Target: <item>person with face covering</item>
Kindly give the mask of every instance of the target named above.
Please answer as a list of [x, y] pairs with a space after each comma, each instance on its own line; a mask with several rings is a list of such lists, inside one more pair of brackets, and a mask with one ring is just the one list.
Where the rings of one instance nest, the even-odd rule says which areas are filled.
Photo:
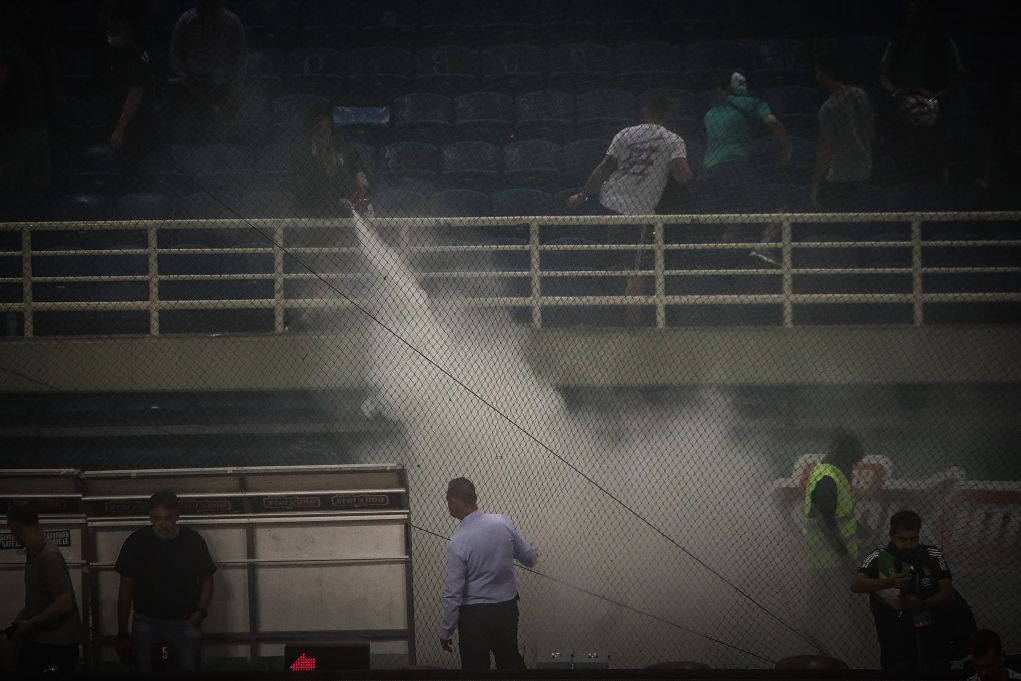
[[292, 190], [303, 213], [313, 217], [350, 217], [353, 209], [363, 214], [367, 208], [366, 194], [369, 184], [365, 163], [356, 150], [333, 130], [332, 119], [329, 110], [315, 108], [306, 115], [306, 139], [292, 160]]
[[868, 593], [879, 643], [881, 668], [888, 671], [950, 671], [949, 633], [940, 616], [949, 610], [958, 597], [954, 589], [950, 570], [939, 546], [921, 544], [919, 537], [922, 521], [918, 514], [910, 510], [902, 510], [892, 516], [890, 522], [890, 542], [869, 555], [852, 579], [851, 590], [855, 593]]
[[128, 0], [117, 0], [105, 4], [106, 39], [108, 46], [106, 64], [108, 86], [112, 95], [110, 119], [117, 122], [112, 128], [109, 140], [111, 146], [121, 152], [122, 156], [131, 162], [140, 163], [149, 150], [149, 132], [152, 97], [155, 89], [155, 80], [151, 70], [149, 54], [136, 39], [138, 33], [137, 28], [142, 23], [141, 6]]
[[[135, 661], [140, 671], [151, 671], [154, 666], [170, 671], [198, 671], [200, 660], [201, 627], [213, 597], [213, 574], [216, 570], [205, 541], [195, 530], [177, 525], [180, 515], [178, 498], [171, 492], [159, 491], [149, 499], [150, 526], [136, 530], [125, 540], [115, 565], [120, 581], [117, 606], [118, 622], [117, 652], [124, 662]], [[158, 644], [161, 660], [154, 665], [153, 647]], [[132, 609], [134, 616], [129, 630]]]

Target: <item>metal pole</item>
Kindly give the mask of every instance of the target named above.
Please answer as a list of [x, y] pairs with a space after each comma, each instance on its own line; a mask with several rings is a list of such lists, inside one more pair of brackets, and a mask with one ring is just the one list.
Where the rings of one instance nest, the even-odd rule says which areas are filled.
[[32, 286], [31, 231], [29, 226], [24, 226], [22, 230], [22, 261], [23, 315], [23, 334], [27, 339], [34, 336], [34, 323], [32, 305], [33, 295]]
[[792, 278], [792, 234], [791, 223], [789, 219], [784, 219], [781, 226], [782, 244], [782, 284], [783, 306], [783, 327], [793, 327], [792, 297], [793, 293]]
[[280, 333], [284, 331], [285, 327], [284, 273], [284, 255], [283, 248], [284, 230], [282, 226], [278, 225], [274, 227], [274, 326], [274, 332]]
[[156, 336], [160, 335], [159, 294], [158, 238], [156, 225], [152, 225], [147, 230], [148, 266], [148, 300], [150, 336]]
[[916, 219], [911, 222], [912, 275], [913, 321], [914, 326], [921, 326], [923, 322], [923, 281], [922, 266], [921, 221]]
[[542, 313], [540, 305], [541, 295], [541, 267], [539, 246], [540, 242], [539, 221], [531, 221], [529, 229], [530, 276], [531, 282], [531, 300], [532, 322], [533, 327], [537, 329], [542, 327]]
[[660, 329], [665, 328], [665, 278], [664, 225], [661, 221], [654, 224], [654, 249], [655, 284], [656, 328]]

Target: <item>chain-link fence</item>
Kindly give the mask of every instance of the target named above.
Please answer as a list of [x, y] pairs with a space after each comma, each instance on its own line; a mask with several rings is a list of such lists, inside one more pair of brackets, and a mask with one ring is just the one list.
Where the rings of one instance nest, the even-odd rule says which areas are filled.
[[[949, 40], [928, 24], [884, 40], [895, 21], [885, 14], [841, 37], [816, 38], [840, 10], [808, 9], [798, 38], [771, 39], [733, 3], [680, 10], [677, 3], [291, 2], [184, 3], [94, 2], [10, 4], [19, 39], [5, 42], [5, 176], [0, 204], [1, 423], [9, 465], [114, 468], [399, 461], [409, 469], [414, 533], [414, 591], [419, 663], [451, 665], [435, 639], [448, 536], [456, 529], [442, 499], [448, 480], [464, 474], [476, 482], [483, 510], [509, 514], [542, 557], [536, 569], [519, 569], [522, 646], [528, 661], [552, 651], [608, 651], [615, 667], [689, 659], [720, 667], [761, 667], [800, 653], [824, 653], [864, 668], [880, 663], [868, 596], [849, 593], [856, 563], [887, 542], [889, 516], [905, 506], [923, 514], [922, 541], [940, 546], [979, 623], [1021, 645], [1011, 560], [1017, 556], [1021, 511], [1018, 368], [1021, 253], [1017, 191], [1017, 70], [995, 85], [985, 61], [1008, 65], [1018, 55], [1009, 28]], [[846, 431], [861, 450], [833, 474], [839, 505], [853, 499], [855, 527], [841, 536], [851, 555], [836, 558], [824, 520], [804, 506], [835, 433]], [[931, 37], [927, 80], [914, 80], [911, 31]]]

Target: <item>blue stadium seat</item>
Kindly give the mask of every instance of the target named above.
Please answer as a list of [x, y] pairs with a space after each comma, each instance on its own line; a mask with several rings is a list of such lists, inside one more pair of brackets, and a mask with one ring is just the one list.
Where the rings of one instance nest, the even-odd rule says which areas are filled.
[[402, 46], [416, 44], [419, 19], [418, 3], [414, 0], [376, 0], [371, 2], [361, 2], [360, 7], [360, 30], [356, 37], [360, 37], [365, 45]]
[[877, 82], [880, 71], [880, 62], [888, 37], [858, 36], [842, 36], [840, 37], [820, 39], [816, 43], [814, 53], [828, 55], [836, 59], [848, 70], [850, 82], [857, 85], [870, 85]]
[[503, 150], [503, 165], [504, 169], [503, 184], [506, 188], [526, 188], [547, 190], [557, 185], [561, 173], [560, 164], [562, 151], [560, 146], [554, 143], [541, 140], [529, 140], [504, 145]]
[[596, 17], [602, 30], [601, 35], [608, 39], [621, 42], [630, 41], [637, 37], [647, 37], [656, 33], [659, 27], [658, 20], [658, 12], [652, 11], [648, 3], [637, 3], [632, 0], [596, 0]]
[[759, 92], [766, 88], [787, 85], [808, 85], [814, 82], [810, 70], [812, 66], [812, 49], [806, 42], [795, 40], [777, 40], [759, 40], [751, 43], [752, 59], [752, 71], [748, 79]]
[[551, 195], [547, 192], [526, 188], [515, 188], [498, 192], [492, 196], [494, 216], [520, 216], [551, 215], [556, 213]]
[[550, 48], [547, 52], [547, 65], [549, 76], [548, 82], [551, 87], [567, 91], [576, 92], [604, 86], [616, 71], [615, 55], [608, 46], [590, 43], [574, 43]]
[[779, 145], [773, 137], [762, 137], [755, 140], [752, 149], [752, 163], [760, 167], [766, 181], [779, 184], [806, 184], [814, 163], [814, 144], [804, 138], [794, 135], [789, 135], [792, 146], [792, 157], [786, 165], [781, 166], [776, 164], [776, 159], [779, 153]]
[[[220, 219], [236, 218], [236, 202], [231, 198], [213, 196], [203, 192], [198, 192], [179, 197], [177, 205], [177, 218], [183, 220]], [[195, 236], [200, 233], [192, 230], [188, 230], [187, 234]], [[210, 244], [216, 242], [211, 240]]]
[[580, 94], [577, 98], [577, 125], [572, 128], [572, 138], [577, 139], [604, 137], [610, 138], [623, 128], [637, 124], [635, 97], [629, 92], [618, 90], [600, 90]]
[[456, 97], [454, 107], [454, 131], [457, 137], [464, 139], [484, 139], [496, 142], [510, 138], [513, 127], [514, 100], [506, 94], [494, 92], [474, 92]]
[[516, 100], [516, 132], [519, 137], [556, 140], [561, 139], [568, 133], [575, 122], [575, 98], [566, 93], [553, 91], [535, 91], [518, 96]]
[[307, 94], [293, 94], [275, 98], [270, 104], [271, 118], [274, 129], [274, 136], [277, 140], [284, 141], [298, 142], [306, 139], [305, 122], [308, 112], [314, 109], [326, 111], [330, 111], [330, 104], [328, 99], [322, 96]]
[[949, 181], [953, 184], [970, 184], [981, 178], [985, 170], [984, 165], [986, 161], [988, 132], [966, 132], [954, 134], [950, 142], [952, 154], [949, 166]]
[[658, 15], [660, 23], [669, 35], [675, 35], [679, 33], [692, 34], [708, 33], [714, 31], [719, 23], [719, 10], [720, 6], [714, 3], [700, 3], [677, 2], [677, 0], [659, 0], [658, 7]]
[[116, 214], [118, 220], [169, 220], [174, 218], [176, 213], [176, 200], [171, 196], [154, 193], [133, 193], [119, 197], [116, 204]]
[[356, 143], [349, 143], [366, 167], [367, 172], [370, 176], [374, 175], [378, 168], [378, 153], [375, 147], [366, 144]]
[[484, 87], [506, 92], [524, 92], [540, 86], [544, 83], [545, 71], [545, 52], [540, 48], [533, 45], [524, 45], [517, 44], [495, 46], [484, 50], [482, 54], [482, 78]]
[[119, 159], [116, 151], [106, 143], [72, 148], [69, 152], [69, 169], [68, 184], [71, 191], [82, 193], [117, 194], [122, 188]]
[[271, 144], [260, 146], [255, 149], [254, 166], [254, 186], [261, 191], [290, 191], [292, 184], [292, 170], [295, 157], [300, 148], [300, 144], [287, 141], [279, 141]]
[[271, 116], [268, 102], [264, 98], [252, 95], [244, 95], [240, 100], [237, 113], [227, 128], [225, 134], [225, 141], [234, 144], [261, 145], [267, 140], [271, 124]]
[[59, 221], [95, 221], [114, 220], [116, 215], [113, 201], [105, 196], [94, 194], [68, 194], [56, 198], [52, 203], [51, 219]]
[[394, 100], [392, 108], [394, 127], [397, 138], [403, 140], [427, 140], [433, 143], [440, 143], [448, 139], [452, 131], [453, 103], [449, 97], [431, 93], [418, 93], [402, 96]]
[[663, 42], [627, 43], [617, 48], [617, 73], [620, 85], [633, 90], [656, 87], [678, 86], [681, 62], [680, 51], [675, 45]]
[[770, 105], [773, 112], [791, 133], [808, 137], [814, 137], [818, 127], [818, 111], [824, 100], [822, 93], [814, 88], [795, 86], [782, 86], [766, 90], [765, 99]]
[[537, 27], [538, 11], [537, 0], [517, 0], [511, 3], [504, 0], [478, 0], [478, 20], [480, 36], [480, 44], [495, 44], [515, 39], [522, 35], [528, 35], [534, 32]]
[[461, 187], [487, 192], [493, 189], [502, 171], [501, 147], [485, 142], [463, 141], [444, 146], [442, 151], [441, 167], [443, 178], [447, 183]]
[[302, 43], [313, 45], [350, 45], [354, 36], [358, 20], [358, 5], [350, 0], [306, 0], [301, 7]]
[[433, 44], [451, 45], [474, 42], [476, 37], [478, 9], [475, 0], [422, 0], [420, 12], [420, 35], [426, 41]]
[[279, 93], [282, 83], [282, 77], [286, 69], [286, 57], [283, 52], [271, 50], [250, 50], [247, 56], [245, 81], [243, 87], [245, 93], [252, 96], [271, 97]]
[[889, 186], [886, 191], [888, 210], [900, 212], [921, 211], [946, 212], [956, 210], [956, 199], [953, 189], [944, 184], [936, 183], [915, 182]]
[[539, 18], [544, 38], [547, 43], [565, 42], [575, 40], [580, 37], [590, 35], [595, 28], [595, 16], [594, 5], [591, 0], [540, 0], [539, 9]]
[[429, 215], [437, 217], [484, 217], [492, 215], [492, 207], [489, 195], [475, 191], [462, 189], [444, 190], [428, 198], [427, 210]]
[[563, 177], [562, 188], [583, 186], [593, 170], [605, 158], [610, 143], [610, 139], [590, 139], [573, 142], [563, 146]]
[[298, 44], [299, 24], [301, 15], [299, 3], [291, 0], [250, 0], [238, 7], [238, 13], [245, 27], [246, 39], [249, 45], [262, 48], [286, 50]]
[[344, 53], [331, 48], [321, 47], [313, 47], [291, 51], [287, 56], [287, 92], [313, 93], [334, 101], [345, 94], [345, 84], [344, 79], [347, 72], [347, 59]]
[[684, 50], [684, 81], [687, 88], [700, 92], [710, 89], [713, 85], [724, 82], [724, 78], [735, 70], [747, 74], [751, 59], [747, 44], [739, 41], [706, 41], [690, 44]]
[[74, 144], [84, 144], [108, 141], [113, 125], [109, 118], [109, 108], [107, 100], [88, 95], [80, 98], [68, 98], [55, 113], [56, 123], [54, 135], [58, 141]]
[[196, 146], [175, 145], [171, 147], [171, 156], [182, 170], [193, 177], [198, 185], [206, 190], [219, 193], [243, 192], [249, 185], [253, 162], [252, 148], [246, 145], [224, 144], [211, 144]]
[[366, 101], [376, 103], [387, 103], [396, 96], [406, 91], [410, 83], [413, 58], [410, 52], [401, 48], [380, 46], [361, 48], [349, 52], [349, 79], [353, 86], [361, 91], [358, 96]]
[[[48, 220], [51, 212], [51, 202], [41, 194], [5, 194], [0, 194], [0, 213], [5, 221], [21, 222], [26, 221], [43, 221]], [[11, 251], [20, 247], [20, 234], [15, 238], [15, 233], [0, 233], [0, 238], [6, 236], [11, 238]]]
[[391, 111], [389, 107], [375, 106], [356, 107], [338, 106], [333, 108], [333, 122], [335, 129], [346, 140], [377, 146], [391, 141], [390, 123], [391, 119]]
[[676, 88], [654, 88], [641, 93], [638, 98], [639, 111], [654, 99], [660, 97], [668, 99], [672, 103], [673, 111], [666, 124], [667, 128], [684, 136], [686, 141], [703, 135], [702, 119], [706, 110], [703, 99], [694, 93], [689, 91]]
[[241, 216], [248, 218], [284, 218], [295, 217], [297, 212], [295, 197], [291, 193], [281, 192], [260, 192], [247, 195], [242, 198], [239, 205]]
[[461, 46], [428, 47], [418, 51], [415, 56], [415, 84], [422, 90], [436, 92], [448, 95], [457, 95], [474, 89], [478, 86], [479, 70], [479, 55], [476, 50]]
[[153, 150], [152, 155], [143, 162], [143, 177], [141, 185], [146, 191], [177, 196], [186, 194], [195, 190], [195, 186], [191, 177], [178, 167], [171, 155], [170, 147], [160, 146]]
[[404, 189], [427, 188], [435, 181], [439, 170], [439, 149], [433, 145], [411, 142], [398, 142], [381, 148], [379, 157], [380, 175], [385, 186], [392, 189]]
[[373, 196], [372, 203], [374, 214], [379, 217], [422, 217], [427, 215], [427, 202], [425, 196], [416, 192], [400, 190], [382, 191]]

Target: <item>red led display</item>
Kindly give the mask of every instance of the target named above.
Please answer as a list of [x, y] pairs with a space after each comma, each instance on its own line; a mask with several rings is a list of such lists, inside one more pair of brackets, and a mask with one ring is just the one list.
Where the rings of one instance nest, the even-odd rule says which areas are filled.
[[317, 660], [315, 657], [311, 657], [302, 652], [299, 656], [290, 666], [290, 671], [315, 671], [317, 668]]

